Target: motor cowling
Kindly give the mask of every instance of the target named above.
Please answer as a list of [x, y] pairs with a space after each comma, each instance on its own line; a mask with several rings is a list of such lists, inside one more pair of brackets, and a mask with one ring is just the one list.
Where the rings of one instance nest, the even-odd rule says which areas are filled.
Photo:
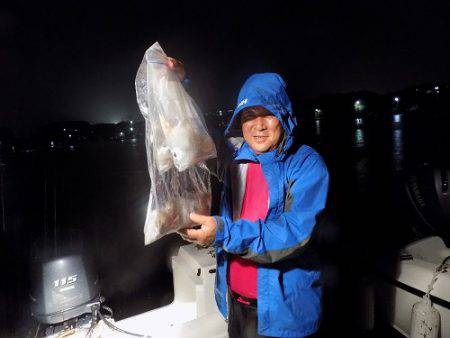
[[32, 274], [31, 302], [31, 311], [36, 320], [44, 324], [56, 324], [74, 318], [91, 311], [91, 303], [98, 302], [99, 296], [98, 278], [91, 265], [81, 254], [74, 254], [56, 257], [35, 263]]
[[421, 233], [424, 237], [436, 235], [442, 237], [447, 246], [450, 246], [450, 193], [449, 182], [450, 170], [448, 166], [439, 166], [424, 164], [415, 170], [415, 172], [410, 174], [406, 182], [406, 189], [409, 199], [414, 210], [420, 221], [416, 223], [415, 229], [417, 233]]

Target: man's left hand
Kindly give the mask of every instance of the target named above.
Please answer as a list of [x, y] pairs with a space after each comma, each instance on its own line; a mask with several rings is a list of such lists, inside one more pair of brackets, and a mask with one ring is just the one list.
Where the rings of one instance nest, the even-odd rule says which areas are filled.
[[215, 239], [216, 229], [216, 222], [214, 217], [210, 216], [202, 215], [194, 213], [190, 213], [190, 218], [193, 222], [199, 224], [201, 228], [197, 229], [189, 228], [180, 230], [178, 231], [183, 238], [189, 241], [194, 242], [202, 246], [207, 246], [213, 243]]
[[186, 71], [183, 63], [180, 61], [174, 58], [170, 57], [168, 57], [167, 63], [166, 63], [169, 68], [170, 69], [175, 72], [175, 73], [181, 82], [182, 81], [186, 78]]

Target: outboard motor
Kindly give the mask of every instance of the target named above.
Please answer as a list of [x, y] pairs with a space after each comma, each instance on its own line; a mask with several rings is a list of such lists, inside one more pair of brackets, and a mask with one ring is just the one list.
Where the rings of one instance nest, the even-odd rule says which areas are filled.
[[31, 297], [32, 303], [32, 314], [40, 323], [47, 324], [56, 324], [79, 316], [85, 313], [91, 312], [92, 303], [98, 302], [99, 297], [99, 292], [97, 280], [92, 270], [82, 256], [73, 254], [75, 255], [56, 257], [45, 262], [41, 262], [38, 266], [33, 275], [33, 284]]
[[50, 249], [41, 242], [35, 244], [31, 272], [31, 308], [32, 316], [36, 319], [40, 326], [45, 328], [43, 336], [52, 336], [68, 330], [85, 329], [91, 326], [92, 317], [90, 313], [100, 307], [100, 296], [97, 276], [87, 254], [81, 254], [80, 245], [72, 243], [69, 248], [65, 247], [57, 253], [54, 247]]
[[409, 175], [406, 185], [406, 189], [411, 203], [421, 221], [415, 229], [424, 236], [437, 235], [442, 237], [447, 246], [450, 246], [450, 192], [449, 183], [450, 169], [447, 167], [438, 167], [425, 164], [418, 169], [414, 174]]

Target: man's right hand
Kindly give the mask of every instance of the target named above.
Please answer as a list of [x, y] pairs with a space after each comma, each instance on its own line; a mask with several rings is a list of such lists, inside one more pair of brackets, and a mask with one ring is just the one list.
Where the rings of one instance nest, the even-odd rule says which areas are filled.
[[174, 71], [180, 80], [181, 81], [183, 81], [185, 79], [186, 75], [184, 64], [180, 61], [174, 58], [170, 57], [168, 57], [167, 66], [173, 71]]
[[179, 230], [178, 232], [184, 240], [195, 243], [201, 246], [208, 246], [212, 244], [215, 240], [216, 230], [217, 226], [214, 217], [206, 215], [202, 215], [194, 213], [190, 213], [190, 219], [195, 223], [200, 225], [200, 228], [187, 228]]

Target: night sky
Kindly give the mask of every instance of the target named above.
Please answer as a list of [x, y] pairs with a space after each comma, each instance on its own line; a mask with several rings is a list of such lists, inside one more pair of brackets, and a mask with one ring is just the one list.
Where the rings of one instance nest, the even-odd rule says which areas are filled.
[[135, 98], [134, 85], [135, 74], [146, 49], [157, 40], [168, 54], [183, 61], [192, 80], [190, 92], [205, 110], [232, 107], [239, 88], [247, 76], [254, 72], [279, 71], [287, 81], [289, 90], [297, 99], [315, 97], [325, 94], [365, 89], [382, 93], [422, 82], [450, 81], [450, 1], [326, 1], [218, 2], [210, 1], [209, 5], [198, 2], [151, 1], [91, 2], [73, 1], [43, 2], [19, 0], [9, 7], [0, 9], [0, 76], [1, 80], [0, 125], [9, 126], [18, 135], [44, 123], [67, 120], [85, 120], [91, 122], [118, 122], [123, 119], [135, 119], [140, 117]]

